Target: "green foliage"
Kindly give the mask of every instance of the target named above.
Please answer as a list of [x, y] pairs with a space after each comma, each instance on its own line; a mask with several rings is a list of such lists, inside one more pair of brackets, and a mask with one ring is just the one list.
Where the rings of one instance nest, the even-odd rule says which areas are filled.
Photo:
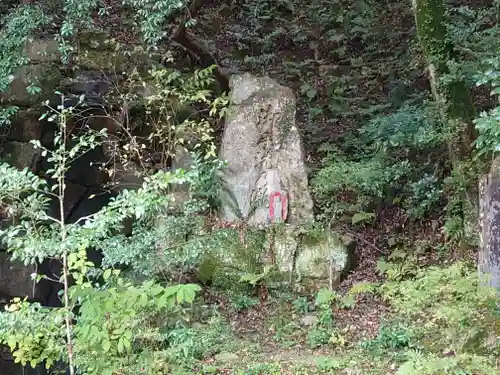
[[239, 311], [246, 310], [259, 304], [259, 300], [257, 298], [248, 296], [249, 295], [239, 292], [241, 293], [236, 293], [232, 295], [231, 296], [231, 308], [236, 311]]
[[[136, 69], [130, 73], [126, 80], [125, 87], [110, 95], [120, 95], [125, 105], [132, 106], [137, 110], [141, 110], [142, 116], [141, 120], [150, 128], [147, 138], [147, 142], [162, 159], [159, 164], [164, 168], [169, 167], [166, 163], [168, 158], [178, 156], [179, 150], [186, 150], [197, 153], [203, 160], [216, 158], [216, 149], [214, 135], [214, 124], [224, 115], [228, 102], [225, 96], [216, 97], [212, 90], [215, 80], [213, 72], [216, 67], [211, 66], [206, 68], [184, 74], [177, 70], [155, 67], [145, 73], [141, 73]], [[143, 154], [139, 144], [145, 141], [137, 137], [131, 139], [127, 148], [120, 149], [120, 159], [128, 161], [138, 154]]]
[[[429, 162], [421, 163], [415, 158], [424, 153], [434, 153], [438, 156], [444, 149], [444, 134], [433, 108], [413, 105], [405, 105], [390, 115], [375, 117], [360, 128], [358, 134], [352, 134], [345, 139], [346, 152], [351, 156], [344, 156], [341, 150], [322, 147], [326, 152], [322, 167], [313, 178], [312, 183], [316, 199], [324, 212], [338, 215], [347, 212], [352, 214], [352, 224], [368, 220], [372, 214], [367, 210], [373, 202], [388, 201], [394, 204], [402, 200], [404, 206], [412, 217], [419, 219], [428, 214], [442, 198], [439, 177], [435, 176], [436, 170], [435, 164]], [[392, 193], [399, 190], [401, 197], [394, 199]]]
[[307, 297], [302, 296], [297, 298], [292, 301], [292, 305], [295, 311], [299, 314], [300, 314], [304, 315], [308, 313], [310, 308], [309, 306], [309, 302], [307, 298]]
[[374, 213], [366, 212], [358, 212], [353, 215], [351, 219], [351, 223], [352, 225], [363, 224], [370, 224], [374, 220], [376, 215]]
[[443, 191], [440, 186], [440, 180], [434, 175], [425, 174], [420, 180], [413, 182], [409, 184], [409, 191], [410, 195], [405, 203], [409, 212], [412, 217], [419, 219], [423, 218], [428, 213], [432, 211], [441, 200], [443, 196]]
[[[138, 285], [115, 276], [119, 273], [109, 268], [103, 270], [102, 275], [107, 284], [101, 287], [92, 285], [87, 276], [94, 265], [86, 259], [86, 249], [91, 246], [98, 248], [111, 237], [125, 219], [133, 217], [140, 226], [159, 216], [171, 201], [172, 197], [168, 192], [172, 183], [187, 183], [195, 174], [180, 170], [173, 173], [160, 172], [146, 177], [142, 187], [134, 191], [124, 191], [98, 212], [70, 224], [46, 214], [50, 199], [58, 200], [63, 211], [65, 196], [65, 175], [74, 160], [97, 146], [105, 133], [88, 132], [73, 141], [70, 148], [67, 124], [75, 108], [57, 108], [42, 116], [57, 122], [58, 130], [53, 140], [54, 148], [47, 148], [38, 141], [33, 142], [52, 166], [45, 174], [54, 181], [53, 186], [27, 170], [20, 171], [3, 163], [0, 167], [3, 173], [0, 178], [1, 200], [8, 208], [13, 224], [0, 230], [0, 236], [11, 255], [29, 265], [50, 257], [62, 262], [63, 272], [60, 281], [64, 286], [64, 309], [48, 309], [20, 302], [10, 307], [8, 312], [1, 315], [4, 322], [0, 330], [0, 340], [9, 344], [19, 362], [36, 365], [45, 360], [48, 366], [58, 361], [68, 362], [72, 370], [77, 369], [87, 374], [111, 374], [119, 370], [133, 375], [147, 366], [153, 374], [162, 373], [168, 364], [164, 356], [159, 355], [164, 344], [159, 330], [170, 323], [168, 318], [157, 322], [157, 317], [171, 314], [172, 320], [179, 319], [183, 304], [191, 304], [200, 287], [192, 284], [162, 286], [151, 280]], [[69, 289], [69, 274], [76, 284]], [[29, 330], [31, 334], [23, 336], [17, 334]], [[73, 315], [75, 307], [79, 309], [77, 317]], [[71, 346], [71, 351], [64, 349]]]
[[328, 344], [329, 341], [331, 336], [331, 332], [327, 329], [322, 327], [316, 327], [308, 331], [306, 340], [309, 347], [313, 348], [317, 348], [322, 346]]
[[[200, 288], [196, 285], [175, 285], [163, 287], [150, 281], [137, 286], [118, 278], [112, 287], [100, 290], [86, 285], [77, 285], [70, 290], [71, 300], [80, 307], [73, 332], [74, 338], [74, 351], [77, 368], [87, 374], [110, 374], [118, 368], [126, 368], [129, 374], [137, 373], [147, 362], [154, 368], [157, 364], [151, 350], [159, 350], [161, 342], [160, 326], [154, 317], [170, 312], [172, 320], [176, 318], [175, 311], [183, 304], [191, 304]], [[65, 333], [63, 328], [64, 310], [45, 308], [19, 301], [10, 306], [7, 313], [0, 314], [2, 325], [0, 329], [0, 342], [8, 344], [17, 360], [23, 364], [28, 363], [35, 366], [45, 359], [49, 368], [55, 361], [67, 360], [66, 345], [64, 341]]]
[[45, 360], [48, 368], [57, 360], [65, 357], [64, 329], [63, 331], [64, 314], [62, 310], [53, 310], [44, 308], [38, 303], [31, 304], [16, 298], [11, 305], [6, 307], [6, 312], [0, 313], [0, 343], [8, 346], [10, 349], [16, 362], [24, 365], [28, 364], [33, 367]]
[[253, 286], [258, 285], [256, 284], [264, 283], [266, 278], [271, 275], [271, 274], [275, 267], [272, 265], [265, 265], [262, 273], [257, 274], [253, 273], [246, 273], [242, 275], [241, 276], [239, 281], [248, 283]]
[[[500, 139], [500, 134], [498, 130], [498, 120], [500, 112], [500, 108], [496, 106], [486, 111], [482, 111], [479, 116], [475, 121], [475, 125], [478, 135], [474, 143], [477, 151], [477, 157], [494, 155], [499, 151]], [[488, 59], [484, 63], [486, 68], [480, 73], [475, 75], [476, 83], [477, 86], [486, 86], [491, 89], [490, 94], [496, 103], [500, 94], [500, 61], [497, 57]]]
[[383, 351], [387, 349], [401, 349], [411, 347], [411, 342], [413, 341], [414, 335], [409, 328], [401, 324], [389, 324], [380, 326], [378, 335], [374, 339], [365, 341], [361, 343], [361, 346], [366, 349], [373, 350], [379, 350]]
[[323, 306], [327, 306], [329, 307], [333, 301], [335, 301], [338, 297], [338, 296], [335, 292], [331, 291], [326, 288], [321, 288], [317, 293], [315, 301], [315, 305], [320, 307]]
[[190, 365], [195, 360], [203, 359], [217, 353], [225, 347], [230, 334], [227, 324], [222, 317], [215, 315], [204, 325], [200, 324], [196, 327], [179, 326], [169, 331], [165, 336], [168, 343], [168, 347], [166, 351], [166, 354], [171, 362], [181, 366]]
[[336, 161], [331, 158], [325, 162], [325, 166], [317, 173], [312, 182], [314, 191], [317, 198], [327, 211], [342, 213], [343, 211], [342, 206], [337, 204], [332, 207], [328, 201], [338, 202], [342, 202], [342, 193], [346, 194], [353, 193], [356, 195], [358, 203], [361, 207], [372, 201], [372, 197], [379, 198], [383, 198], [386, 194], [388, 187], [393, 184], [397, 184], [398, 180], [408, 172], [408, 162], [402, 162], [391, 167], [386, 165], [382, 160], [378, 159], [363, 161], [350, 161], [340, 160]]
[[398, 370], [397, 375], [463, 375], [487, 375], [497, 373], [497, 368], [492, 362], [485, 358], [466, 354], [461, 354], [451, 357], [441, 358], [436, 355], [423, 353], [418, 351], [411, 351], [409, 354], [409, 360], [402, 365]]
[[422, 106], [408, 105], [404, 105], [395, 112], [389, 115], [375, 117], [359, 130], [361, 137], [367, 144], [371, 144], [374, 149], [386, 152], [394, 151], [408, 155], [411, 150], [429, 150], [441, 147], [444, 140], [444, 135], [435, 112], [428, 108]]
[[91, 16], [94, 10], [99, 4], [99, 0], [65, 0], [63, 3], [64, 18], [60, 30], [60, 37], [69, 39], [72, 43], [77, 35], [78, 36], [79, 32], [91, 30], [94, 28], [94, 23]]
[[497, 335], [500, 329], [499, 324], [498, 313], [495, 307], [498, 301], [496, 292], [485, 287], [479, 287], [479, 282], [476, 272], [462, 263], [456, 263], [446, 268], [432, 267], [418, 271], [415, 279], [396, 282], [389, 282], [382, 287], [384, 296], [390, 301], [400, 316], [413, 324], [424, 338], [421, 343], [430, 349], [438, 352], [446, 348], [463, 354], [472, 353], [489, 354], [498, 352], [499, 348], [496, 342], [489, 339], [492, 334]]
[[353, 285], [350, 289], [348, 293], [348, 294], [352, 295], [356, 295], [366, 293], [373, 293], [375, 292], [377, 288], [377, 284], [366, 282], [361, 282]]
[[189, 284], [163, 287], [151, 281], [136, 286], [118, 279], [116, 286], [101, 290], [82, 288], [75, 288], [71, 293], [72, 299], [79, 301], [80, 307], [75, 328], [75, 352], [78, 368], [89, 374], [103, 374], [118, 368], [126, 368], [129, 374], [137, 373], [146, 363], [150, 363], [153, 368], [157, 365], [154, 356], [149, 351], [160, 348], [161, 340], [160, 329], [162, 325], [168, 324], [168, 318], [156, 323], [155, 317], [170, 314], [170, 319], [174, 320], [176, 316], [175, 311], [178, 305], [191, 304], [194, 300], [196, 292], [200, 290], [200, 286]]
[[230, 241], [229, 233], [222, 230], [210, 231], [206, 224], [204, 215], [218, 197], [217, 174], [225, 164], [215, 159], [201, 160], [195, 155], [195, 162], [188, 171], [177, 171], [183, 178], [172, 182], [170, 186], [174, 191], [178, 188], [183, 189], [188, 186], [183, 204], [179, 205], [173, 199], [176, 195], [171, 195], [154, 209], [150, 215], [145, 215], [135, 220], [132, 236], [121, 234], [103, 239], [99, 246], [104, 252], [103, 266], [110, 267], [120, 265], [131, 266], [134, 271], [140, 274], [151, 276], [167, 276], [180, 273], [185, 273], [196, 269], [212, 249], [220, 249], [225, 243]]
[[376, 269], [378, 273], [385, 276], [388, 280], [393, 281], [399, 281], [415, 276], [418, 270], [418, 265], [412, 260], [408, 260], [401, 262], [387, 262], [384, 260], [379, 260], [376, 265]]
[[[169, 157], [191, 157], [186, 171], [177, 171], [184, 177], [171, 183], [168, 190], [173, 193], [163, 203], [159, 203], [154, 211], [134, 220], [133, 235], [119, 234], [105, 238], [99, 245], [104, 254], [103, 266], [110, 267], [121, 265], [130, 266], [136, 274], [158, 277], [176, 277], [196, 269], [209, 254], [211, 249], [224, 248], [224, 243], [230, 241], [231, 234], [224, 230], [212, 231], [206, 224], [205, 216], [209, 210], [217, 209], [221, 204], [226, 189], [220, 173], [226, 163], [215, 158], [216, 149], [213, 133], [213, 124], [224, 112], [227, 101], [224, 97], [214, 97], [209, 87], [214, 81], [212, 73], [214, 66], [188, 74], [182, 74], [178, 71], [157, 68], [150, 71], [145, 78], [136, 70], [128, 77], [123, 101], [143, 111], [147, 125], [152, 129], [146, 140], [134, 136], [122, 147], [117, 150], [116, 158], [125, 166], [138, 156], [146, 160], [151, 150], [162, 157], [159, 166], [166, 169], [171, 167], [168, 163]], [[193, 108], [203, 108], [204, 116], [199, 116]], [[141, 94], [142, 87], [149, 87], [149, 92]], [[151, 147], [146, 147], [143, 142]]]
[[187, 5], [187, 1], [167, 0], [158, 1], [154, 0], [125, 0], [123, 5], [129, 5], [134, 11], [136, 19], [140, 27], [141, 32], [146, 43], [151, 46], [156, 46], [158, 42], [165, 37], [164, 24], [168, 17], [182, 9]]

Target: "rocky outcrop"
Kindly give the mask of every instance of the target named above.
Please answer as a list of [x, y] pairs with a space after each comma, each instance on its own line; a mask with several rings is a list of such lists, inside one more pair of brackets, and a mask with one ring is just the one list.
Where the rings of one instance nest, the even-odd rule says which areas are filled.
[[481, 181], [481, 186], [480, 190], [481, 194], [480, 215], [482, 227], [481, 240], [481, 247], [479, 252], [478, 267], [479, 272], [485, 284], [495, 288], [500, 288], [500, 158], [497, 157], [493, 162], [488, 176]]

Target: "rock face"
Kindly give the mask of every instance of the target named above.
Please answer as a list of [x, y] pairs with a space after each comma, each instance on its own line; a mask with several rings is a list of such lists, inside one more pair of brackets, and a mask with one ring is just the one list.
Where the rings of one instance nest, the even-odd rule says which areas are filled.
[[480, 215], [482, 223], [481, 244], [481, 248], [479, 254], [478, 268], [480, 275], [486, 278], [485, 283], [495, 288], [500, 288], [500, 158], [496, 158], [491, 167], [490, 172], [487, 177], [482, 183], [481, 211]]
[[264, 228], [277, 219], [286, 223], [284, 230], [277, 231], [272, 248], [278, 269], [282, 272], [290, 274], [294, 271], [298, 277], [313, 278], [339, 277], [348, 265], [347, 248], [331, 233], [326, 233], [325, 240], [313, 245], [306, 245], [297, 228], [313, 221], [313, 204], [308, 185], [308, 178], [301, 138], [295, 121], [296, 101], [294, 92], [289, 88], [280, 85], [269, 77], [256, 77], [249, 74], [231, 76], [230, 84], [230, 99], [231, 103], [226, 120], [220, 154], [220, 158], [228, 162], [228, 167], [223, 177], [228, 193], [223, 200], [221, 216], [222, 220], [232, 222], [244, 219], [249, 225]]
[[12, 262], [8, 254], [0, 252], [0, 294], [6, 294], [10, 296], [26, 296], [33, 297], [33, 289], [34, 285], [30, 275], [35, 272], [35, 268], [31, 266], [26, 267], [21, 262]]
[[[294, 92], [289, 88], [280, 85], [268, 77], [256, 77], [249, 74], [231, 76], [230, 85], [231, 90], [230, 99], [232, 104], [228, 111], [220, 154], [220, 158], [229, 162], [229, 167], [224, 177], [228, 187], [243, 217], [248, 218], [248, 224], [264, 224], [268, 221], [269, 205], [268, 196], [276, 191], [288, 194], [288, 222], [293, 223], [302, 223], [313, 218], [312, 212], [313, 204], [308, 188], [308, 178], [304, 161], [301, 138], [295, 123], [296, 101]], [[222, 219], [230, 221], [236, 220], [238, 216], [231, 205], [227, 204], [222, 209]]]

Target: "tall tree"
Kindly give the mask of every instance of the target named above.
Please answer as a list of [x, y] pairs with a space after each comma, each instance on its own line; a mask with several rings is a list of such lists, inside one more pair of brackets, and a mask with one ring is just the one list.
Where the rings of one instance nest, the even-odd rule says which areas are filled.
[[[445, 7], [444, 0], [412, 0], [418, 37], [427, 62], [429, 77], [435, 101], [438, 103], [442, 120], [449, 130], [449, 141], [448, 145], [449, 155], [455, 174], [461, 177], [462, 210], [464, 217], [464, 226], [466, 237], [478, 235], [478, 224], [479, 202], [477, 182], [477, 173], [474, 166], [471, 162], [473, 142], [476, 136], [473, 121], [476, 115], [470, 91], [463, 79], [456, 77], [449, 79], [450, 70], [447, 63], [454, 59], [453, 44], [448, 36], [445, 21]], [[444, 75], [448, 76], [445, 81], [441, 79]]]

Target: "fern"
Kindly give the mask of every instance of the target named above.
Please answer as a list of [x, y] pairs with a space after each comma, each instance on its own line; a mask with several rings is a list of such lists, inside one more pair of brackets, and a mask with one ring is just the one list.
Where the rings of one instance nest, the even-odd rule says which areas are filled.
[[498, 354], [499, 347], [495, 340], [491, 341], [491, 336], [500, 335], [500, 321], [495, 307], [498, 301], [496, 292], [489, 288], [479, 288], [479, 279], [476, 271], [461, 262], [445, 268], [433, 267], [417, 271], [415, 279], [386, 283], [381, 288], [382, 294], [393, 306], [401, 318], [413, 323], [420, 331], [427, 343], [432, 342], [431, 348], [439, 352], [444, 348], [453, 348], [457, 353], [466, 354]]
[[427, 354], [417, 351], [409, 351], [407, 355], [409, 359], [397, 370], [397, 375], [486, 375], [491, 375], [497, 373], [497, 370], [493, 360], [486, 357], [477, 356], [464, 354], [460, 354], [455, 356], [439, 357], [437, 355]]

